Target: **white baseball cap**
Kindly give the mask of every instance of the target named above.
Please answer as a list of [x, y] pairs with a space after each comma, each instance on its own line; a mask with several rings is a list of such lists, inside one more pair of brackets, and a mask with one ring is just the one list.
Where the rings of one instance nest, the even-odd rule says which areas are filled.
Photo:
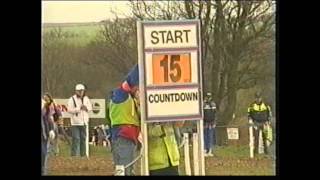
[[75, 90], [85, 90], [85, 86], [82, 84], [77, 84], [75, 88]]

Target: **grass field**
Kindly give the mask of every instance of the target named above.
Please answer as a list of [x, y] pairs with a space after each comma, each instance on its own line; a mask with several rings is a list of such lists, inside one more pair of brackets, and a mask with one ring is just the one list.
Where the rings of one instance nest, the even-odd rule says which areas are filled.
[[67, 25], [59, 24], [52, 26], [43, 26], [43, 32], [44, 34], [54, 29], [61, 28], [62, 33], [69, 35], [69, 36], [66, 40], [68, 41], [67, 42], [71, 43], [77, 46], [84, 46], [88, 44], [89, 42], [95, 38], [96, 38], [97, 34], [103, 29], [103, 25], [101, 24], [94, 24], [86, 23], [88, 24], [80, 25], [75, 24], [73, 25]]
[[[224, 176], [249, 175], [275, 175], [272, 157], [264, 155], [260, 155], [251, 160], [248, 156], [250, 150], [244, 146], [235, 147], [237, 146], [229, 146], [227, 147], [217, 147], [214, 152], [216, 156], [212, 157], [206, 157], [205, 162], [205, 169], [206, 175], [220, 175]], [[48, 160], [48, 171], [49, 175], [95, 175], [100, 176], [113, 175], [113, 164], [111, 152], [107, 147], [97, 146], [90, 146], [90, 158], [70, 157], [70, 147], [61, 141], [60, 150], [60, 154], [56, 156], [51, 155]], [[182, 156], [180, 166], [180, 174], [184, 176], [184, 164]], [[136, 174], [139, 175], [139, 164], [136, 168]], [[190, 151], [191, 155], [192, 151]]]

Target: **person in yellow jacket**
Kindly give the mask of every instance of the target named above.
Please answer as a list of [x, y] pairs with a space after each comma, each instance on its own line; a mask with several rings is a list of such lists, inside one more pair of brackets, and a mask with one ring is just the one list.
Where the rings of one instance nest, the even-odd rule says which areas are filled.
[[[263, 142], [264, 152], [266, 155], [268, 152], [268, 148], [267, 141], [270, 137], [270, 133], [268, 133], [266, 133], [267, 127], [270, 127], [272, 114], [271, 109], [269, 105], [262, 101], [262, 97], [260, 92], [257, 92], [255, 96], [255, 100], [248, 108], [248, 116], [249, 124], [252, 124], [254, 128], [254, 149], [255, 153], [258, 153], [259, 141], [259, 132], [262, 131], [262, 138]], [[269, 134], [269, 137], [268, 138], [268, 134]]]
[[153, 123], [148, 125], [148, 145], [149, 167], [149, 173], [151, 176], [156, 175], [179, 175], [178, 169], [180, 157], [178, 146], [174, 130], [174, 123], [168, 122], [162, 123]]

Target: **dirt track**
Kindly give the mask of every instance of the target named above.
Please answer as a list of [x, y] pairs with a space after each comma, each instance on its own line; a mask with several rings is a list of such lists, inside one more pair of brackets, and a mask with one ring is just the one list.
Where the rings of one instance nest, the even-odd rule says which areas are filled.
[[[49, 175], [113, 175], [113, 167], [111, 155], [107, 157], [91, 157], [89, 160], [85, 158], [58, 157], [50, 157], [48, 163], [49, 171]], [[273, 175], [272, 164], [272, 160], [269, 158], [258, 158], [252, 159], [244, 158], [240, 159], [230, 158], [208, 157], [210, 158], [206, 158], [206, 175]], [[181, 169], [183, 169], [183, 161], [181, 164]], [[139, 173], [137, 170], [137, 174]]]

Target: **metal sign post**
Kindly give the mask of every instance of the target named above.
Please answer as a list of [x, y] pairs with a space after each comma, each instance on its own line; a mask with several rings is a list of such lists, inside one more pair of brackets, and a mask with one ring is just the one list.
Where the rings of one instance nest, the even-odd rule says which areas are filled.
[[199, 175], [204, 175], [203, 138], [203, 127], [202, 122], [203, 116], [202, 103], [202, 74], [201, 61], [200, 20], [185, 20], [183, 21], [147, 21], [137, 22], [138, 51], [139, 67], [139, 78], [141, 117], [141, 130], [143, 138], [143, 145], [142, 171], [142, 175], [148, 175], [148, 150], [147, 123], [154, 122], [182, 121], [191, 120], [197, 120], [198, 132], [197, 140], [198, 144]]

